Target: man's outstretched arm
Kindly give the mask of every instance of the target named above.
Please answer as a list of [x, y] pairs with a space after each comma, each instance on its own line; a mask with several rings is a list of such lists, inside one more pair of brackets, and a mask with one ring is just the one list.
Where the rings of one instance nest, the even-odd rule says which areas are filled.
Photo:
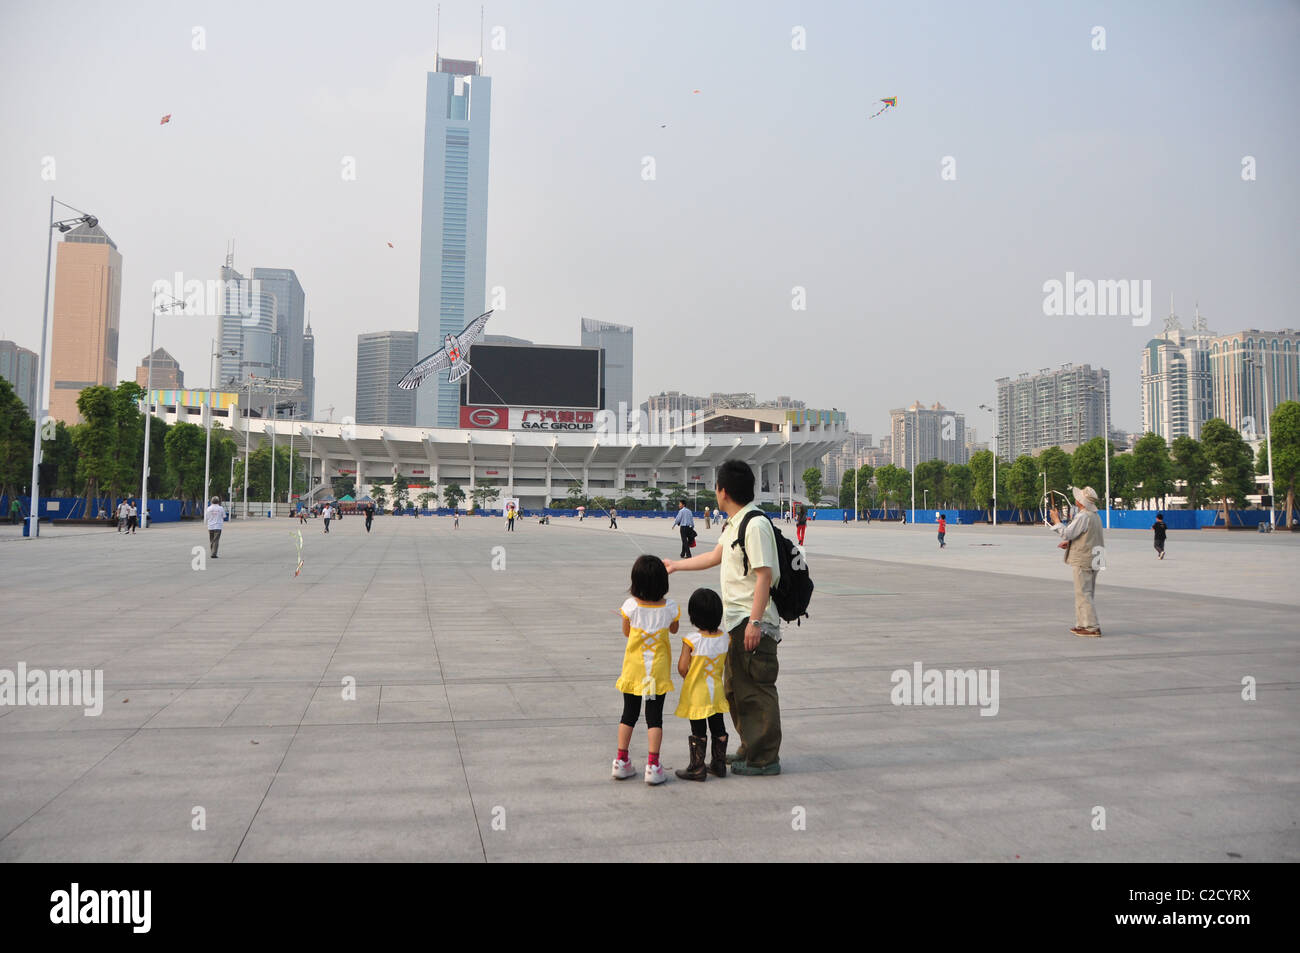
[[669, 574], [679, 571], [701, 570], [719, 566], [722, 558], [722, 546], [720, 542], [713, 550], [708, 553], [681, 560], [664, 559], [665, 568]]

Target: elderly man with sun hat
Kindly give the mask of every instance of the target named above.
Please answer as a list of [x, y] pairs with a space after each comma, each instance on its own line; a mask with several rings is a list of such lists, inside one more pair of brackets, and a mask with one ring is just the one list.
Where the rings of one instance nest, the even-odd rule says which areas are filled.
[[1094, 605], [1094, 598], [1097, 573], [1104, 567], [1104, 540], [1101, 522], [1097, 509], [1097, 496], [1092, 487], [1074, 488], [1074, 498], [1079, 510], [1068, 524], [1062, 523], [1058, 509], [1054, 507], [1050, 510], [1051, 527], [1062, 539], [1061, 548], [1065, 549], [1065, 562], [1072, 567], [1074, 576], [1076, 624], [1069, 632], [1082, 637], [1100, 637], [1101, 633]]

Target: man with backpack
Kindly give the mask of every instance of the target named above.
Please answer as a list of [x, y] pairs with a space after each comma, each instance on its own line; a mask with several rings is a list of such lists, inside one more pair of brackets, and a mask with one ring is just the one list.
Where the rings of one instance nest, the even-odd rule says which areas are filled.
[[[664, 560], [667, 572], [698, 570], [721, 566], [721, 594], [724, 608], [723, 627], [731, 637], [724, 670], [724, 693], [741, 742], [730, 762], [734, 774], [745, 776], [779, 775], [781, 733], [779, 699], [776, 684], [779, 666], [776, 648], [781, 640], [780, 615], [771, 594], [781, 584], [782, 555], [789, 559], [792, 545], [783, 552], [778, 543], [779, 532], [765, 513], [754, 504], [754, 473], [745, 462], [730, 459], [718, 467], [716, 497], [727, 521], [718, 544], [711, 552], [683, 560]], [[796, 563], [806, 582], [806, 565]]]

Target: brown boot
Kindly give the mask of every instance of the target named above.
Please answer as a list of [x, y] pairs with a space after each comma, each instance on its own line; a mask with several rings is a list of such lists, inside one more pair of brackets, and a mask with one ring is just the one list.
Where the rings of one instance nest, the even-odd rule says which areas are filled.
[[692, 735], [687, 738], [689, 743], [690, 763], [686, 769], [677, 769], [675, 773], [677, 777], [685, 780], [702, 781], [707, 780], [708, 771], [705, 764], [705, 754], [707, 746], [707, 738]]
[[708, 768], [709, 772], [720, 778], [727, 776], [727, 766], [726, 751], [729, 735], [713, 736], [712, 743], [712, 758]]

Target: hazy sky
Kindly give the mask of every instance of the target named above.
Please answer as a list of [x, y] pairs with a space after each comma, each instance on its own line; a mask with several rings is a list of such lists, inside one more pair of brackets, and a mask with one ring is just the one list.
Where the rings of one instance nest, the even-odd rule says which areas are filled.
[[[506, 288], [507, 303], [488, 331], [577, 345], [581, 315], [635, 326], [637, 400], [664, 389], [780, 393], [848, 412], [851, 426], [880, 437], [892, 407], [941, 401], [987, 438], [995, 378], [1072, 361], [1111, 369], [1115, 427], [1139, 427], [1138, 351], [1161, 327], [1171, 291], [1188, 325], [1195, 300], [1214, 329], [1300, 327], [1294, 290], [1300, 259], [1300, 4], [1278, 0], [1234, 2], [549, 2], [488, 2], [486, 71], [493, 79], [487, 284]], [[353, 413], [357, 333], [416, 327], [425, 73], [434, 66], [435, 2], [20, 2], [0, 0], [0, 209], [0, 335], [39, 348], [48, 195], [97, 214], [124, 257], [119, 376], [129, 379], [148, 346], [151, 283], [162, 277], [215, 278], [231, 238], [238, 270], [281, 266], [298, 271], [316, 335], [317, 412]], [[1082, 278], [1151, 280], [1155, 306], [1149, 328], [1122, 317], [1044, 317], [1043, 284], [1070, 271]], [[180, 359], [189, 386], [205, 386], [214, 318], [161, 318], [157, 342]], [[480, 4], [444, 0], [440, 52], [455, 59], [478, 55]], [[875, 99], [897, 95], [899, 107], [869, 121]], [[1242, 157], [1255, 156], [1256, 180], [1242, 180]], [[343, 157], [356, 157], [357, 180], [343, 180]], [[792, 309], [793, 287], [806, 288], [806, 311]], [[654, 156], [656, 179], [642, 179], [642, 157]], [[956, 179], [941, 179], [944, 156], [954, 157]], [[795, 27], [802, 27], [807, 49], [791, 49]], [[1094, 50], [1095, 26], [1105, 28], [1105, 50]], [[41, 178], [53, 156], [55, 181]]]

